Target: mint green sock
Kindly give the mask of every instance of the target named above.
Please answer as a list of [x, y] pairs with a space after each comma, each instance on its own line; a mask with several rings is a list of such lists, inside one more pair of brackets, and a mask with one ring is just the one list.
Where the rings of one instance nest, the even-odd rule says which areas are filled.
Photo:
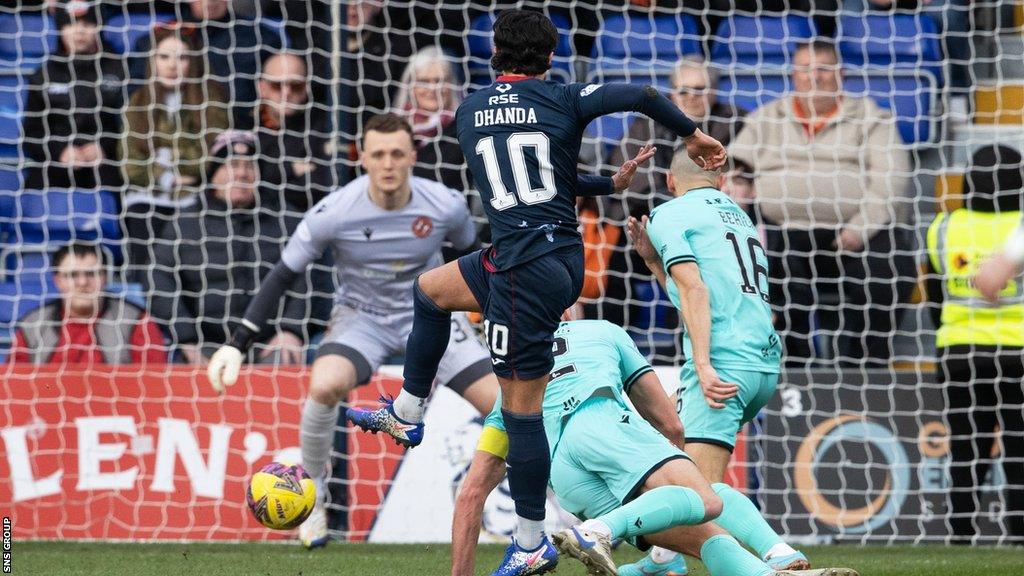
[[771, 568], [744, 548], [731, 536], [721, 534], [712, 537], [705, 541], [700, 550], [701, 559], [711, 576], [767, 576], [775, 573]]
[[662, 486], [646, 492], [630, 502], [596, 519], [605, 523], [611, 529], [613, 540], [658, 532], [679, 525], [692, 525], [701, 523], [705, 515], [704, 505], [700, 497], [693, 489], [677, 486]]
[[715, 522], [739, 541], [754, 550], [760, 558], [764, 558], [768, 551], [775, 545], [783, 542], [782, 538], [772, 529], [749, 498], [724, 483], [716, 483], [711, 486], [723, 501], [723, 510]]

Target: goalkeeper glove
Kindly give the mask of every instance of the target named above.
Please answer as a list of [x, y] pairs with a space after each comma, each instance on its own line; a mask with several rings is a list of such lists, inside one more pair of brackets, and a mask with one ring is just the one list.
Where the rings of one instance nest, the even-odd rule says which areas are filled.
[[231, 386], [237, 381], [243, 359], [241, 350], [233, 346], [226, 345], [219, 348], [210, 359], [207, 368], [208, 378], [211, 385], [219, 395], [223, 393], [226, 386]]

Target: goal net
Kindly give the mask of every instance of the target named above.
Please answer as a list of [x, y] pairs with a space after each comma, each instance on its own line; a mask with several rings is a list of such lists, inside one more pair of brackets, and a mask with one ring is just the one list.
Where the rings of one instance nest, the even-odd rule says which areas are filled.
[[[413, 126], [418, 155], [414, 173], [464, 193], [485, 244], [490, 233], [458, 143], [453, 113], [464, 96], [491, 83], [492, 25], [502, 8], [542, 9], [559, 31], [549, 78], [558, 82], [650, 84], [730, 149], [731, 160], [719, 183], [758, 227], [760, 244], [736, 248], [747, 292], [771, 302], [785, 355], [778, 394], [742, 433], [729, 481], [747, 491], [778, 531], [795, 540], [938, 541], [973, 533], [986, 542], [1006, 542], [1024, 522], [1024, 410], [1019, 375], [986, 347], [964, 356], [957, 382], [944, 383], [936, 322], [949, 276], [930, 263], [927, 230], [938, 214], [953, 214], [980, 187], [970, 170], [982, 169], [994, 194], [1020, 193], [992, 173], [1020, 171], [1024, 112], [1024, 10], [1012, 2], [751, 1], [439, 2], [275, 2], [208, 0], [196, 2], [18, 2], [0, 7], [0, 346], [7, 361], [0, 369], [0, 501], [9, 502], [16, 538], [273, 539], [244, 509], [244, 491], [251, 472], [273, 459], [299, 460], [299, 421], [318, 344], [330, 323], [335, 273], [330, 254], [319, 260], [279, 303], [271, 335], [256, 345], [240, 384], [217, 397], [200, 365], [229, 335], [303, 216], [324, 196], [362, 174], [358, 143], [368, 118], [389, 111], [405, 116]], [[628, 244], [624, 223], [673, 198], [666, 176], [679, 140], [638, 113], [626, 112], [595, 119], [582, 134], [579, 171], [610, 176], [647, 141], [658, 153], [623, 193], [579, 202], [588, 269], [579, 312], [623, 326], [656, 367], [668, 391], [675, 392], [682, 358], [680, 315]], [[338, 424], [327, 484], [333, 537], [403, 542], [448, 540], [453, 499], [473, 451], [482, 420], [469, 405], [447, 389], [435, 392], [427, 444], [408, 453]], [[399, 390], [401, 355], [397, 355], [345, 404], [370, 404]], [[217, 168], [235, 154], [254, 154], [256, 173], [233, 167], [228, 187], [246, 209], [231, 208], [214, 193]], [[484, 533], [502, 539], [513, 527], [508, 490], [498, 489], [487, 506]], [[73, 294], [94, 289], [103, 295], [91, 326], [66, 319]], [[53, 257], [71, 243], [99, 252], [94, 270], [60, 267]], [[995, 146], [998, 163], [979, 167], [976, 156]], [[964, 257], [960, 278], [968, 278], [981, 260]], [[757, 268], [755, 248], [767, 254], [770, 271]]]

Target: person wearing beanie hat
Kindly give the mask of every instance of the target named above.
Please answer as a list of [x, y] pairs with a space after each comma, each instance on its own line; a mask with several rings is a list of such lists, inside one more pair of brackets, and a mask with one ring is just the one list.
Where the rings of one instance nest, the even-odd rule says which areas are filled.
[[[985, 514], [977, 484], [987, 476], [995, 441], [1000, 441], [1004, 476], [1015, 485], [1024, 477], [1024, 390], [1020, 384], [1024, 374], [1024, 301], [1019, 297], [1024, 289], [1019, 273], [1009, 274], [992, 292], [1005, 298], [1002, 302], [987, 302], [975, 279], [986, 273], [982, 265], [1020, 228], [1024, 184], [1024, 161], [1020, 152], [1005, 145], [987, 145], [974, 152], [964, 183], [964, 208], [937, 215], [927, 234], [928, 263], [925, 286], [936, 331], [936, 346], [940, 364], [937, 376], [944, 385], [949, 442], [951, 486], [947, 519], [953, 542], [970, 543], [975, 535], [978, 516]], [[1004, 533], [1010, 542], [1024, 543], [1024, 492], [1019, 485], [1007, 487], [1003, 513]]]
[[120, 166], [116, 163], [121, 125], [120, 111], [123, 105], [123, 68], [121, 63], [103, 48], [100, 33], [100, 3], [77, 0], [59, 4], [54, 11], [60, 38], [58, 51], [30, 78], [23, 126], [25, 137], [22, 141], [22, 149], [27, 161], [26, 189], [77, 188], [119, 188], [123, 182]]
[[[214, 194], [224, 194], [223, 185], [230, 180], [226, 170], [220, 170], [226, 166], [233, 169], [238, 174], [233, 174], [230, 181], [237, 185], [244, 185], [255, 184], [257, 155], [256, 137], [252, 132], [237, 130], [230, 130], [219, 135], [210, 150], [206, 166], [206, 177]], [[252, 200], [255, 201], [255, 188], [251, 188]]]

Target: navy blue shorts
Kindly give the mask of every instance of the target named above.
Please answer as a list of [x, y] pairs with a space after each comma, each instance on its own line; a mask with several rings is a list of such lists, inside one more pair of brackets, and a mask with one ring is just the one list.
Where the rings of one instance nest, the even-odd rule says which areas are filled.
[[504, 378], [533, 379], [549, 373], [553, 365], [553, 334], [559, 325], [563, 312], [575, 303], [581, 293], [584, 276], [584, 260], [582, 246], [566, 246], [504, 271], [497, 271], [489, 259], [490, 249], [480, 250], [461, 257], [458, 261], [461, 273], [480, 306], [485, 318], [485, 335], [491, 355], [494, 374]]

